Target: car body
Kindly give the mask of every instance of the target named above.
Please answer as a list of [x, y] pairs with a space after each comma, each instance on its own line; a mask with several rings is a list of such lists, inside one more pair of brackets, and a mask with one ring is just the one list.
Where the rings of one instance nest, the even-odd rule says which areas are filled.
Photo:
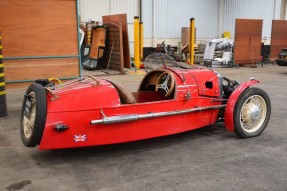
[[278, 59], [275, 60], [277, 61], [275, 61], [277, 65], [282, 66], [287, 66], [287, 48], [283, 48], [285, 49], [282, 49], [278, 55]]
[[246, 138], [260, 135], [267, 125], [271, 114], [271, 105], [269, 97], [265, 91], [251, 86], [260, 82], [254, 79], [240, 84], [236, 81], [221, 76], [213, 70], [201, 68], [193, 69], [185, 69], [168, 66], [162, 58], [163, 67], [154, 69], [145, 75], [137, 91], [132, 93], [121, 84], [105, 79], [99, 79], [94, 76], [86, 76], [57, 85], [52, 84], [34, 83], [28, 88], [24, 97], [22, 110], [20, 130], [22, 141], [26, 147], [33, 147], [39, 145], [39, 150], [69, 148], [112, 144], [121, 143], [158, 137], [189, 131], [213, 124], [220, 120], [224, 120], [227, 130], [234, 132], [240, 137]]

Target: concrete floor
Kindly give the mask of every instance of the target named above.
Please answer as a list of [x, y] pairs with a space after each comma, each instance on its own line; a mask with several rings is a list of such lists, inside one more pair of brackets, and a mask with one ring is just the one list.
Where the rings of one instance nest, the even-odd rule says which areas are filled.
[[[259, 86], [268, 92], [272, 102], [272, 115], [268, 126], [261, 136], [249, 139], [239, 139], [233, 134], [225, 131], [223, 122], [218, 124], [198, 130], [161, 138], [118, 145], [77, 149], [73, 149], [57, 151], [39, 151], [35, 148], [27, 148], [22, 144], [19, 134], [19, 127], [20, 107], [24, 90], [7, 90], [9, 116], [0, 119], [0, 190], [48, 190], [99, 190], [103, 191], [118, 190], [146, 190], [150, 191], [161, 190], [201, 190], [208, 191], [219, 190], [223, 191], [238, 190], [287, 190], [287, 184], [287, 85], [287, 67], [268, 65], [263, 67], [253, 68], [214, 68], [224, 76], [243, 82], [252, 76], [263, 81]], [[139, 82], [143, 76], [117, 76], [107, 77], [122, 82], [132, 90], [136, 90]]]

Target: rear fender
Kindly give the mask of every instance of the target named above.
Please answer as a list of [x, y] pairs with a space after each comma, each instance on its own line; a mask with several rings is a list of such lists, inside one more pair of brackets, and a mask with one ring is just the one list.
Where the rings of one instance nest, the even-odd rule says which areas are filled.
[[256, 80], [252, 80], [245, 82], [238, 86], [235, 90], [230, 96], [227, 103], [225, 111], [225, 126], [228, 131], [233, 132], [234, 130], [234, 117], [233, 119], [234, 114], [234, 110], [236, 102], [241, 93], [246, 89], [251, 86], [255, 84], [260, 83], [260, 81]]

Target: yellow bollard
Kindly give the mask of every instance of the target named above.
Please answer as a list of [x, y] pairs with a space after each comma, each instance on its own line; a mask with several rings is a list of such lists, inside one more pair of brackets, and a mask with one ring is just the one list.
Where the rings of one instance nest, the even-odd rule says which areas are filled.
[[136, 68], [139, 69], [140, 65], [140, 24], [139, 17], [134, 17], [134, 63]]
[[193, 65], [194, 63], [194, 49], [195, 33], [194, 35], [195, 31], [195, 20], [196, 19], [192, 18], [190, 20], [190, 40], [189, 44], [190, 46], [189, 51], [190, 55], [189, 53], [190, 56], [189, 61], [190, 59], [190, 64]]
[[140, 60], [143, 60], [143, 33], [144, 35], [143, 30], [143, 22], [140, 22]]
[[4, 69], [3, 59], [2, 50], [2, 42], [1, 29], [0, 31], [0, 117], [3, 117], [7, 116], [7, 106], [6, 95], [5, 86]]

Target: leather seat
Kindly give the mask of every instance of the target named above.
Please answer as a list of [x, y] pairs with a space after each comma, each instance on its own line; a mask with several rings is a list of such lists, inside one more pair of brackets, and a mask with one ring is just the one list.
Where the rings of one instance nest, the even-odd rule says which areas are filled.
[[136, 103], [136, 100], [132, 93], [124, 86], [119, 83], [111, 81], [112, 80], [106, 80], [108, 81], [115, 87], [118, 93], [122, 104], [131, 104]]

